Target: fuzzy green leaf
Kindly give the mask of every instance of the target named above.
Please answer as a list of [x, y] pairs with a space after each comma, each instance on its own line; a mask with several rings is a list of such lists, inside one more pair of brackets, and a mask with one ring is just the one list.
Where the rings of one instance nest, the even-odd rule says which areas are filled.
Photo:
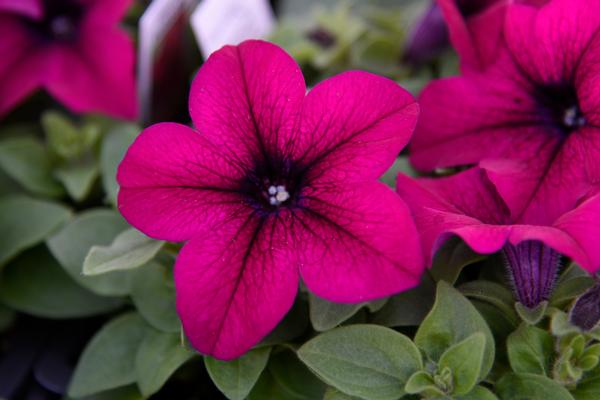
[[401, 397], [404, 393], [403, 387], [410, 376], [416, 371], [422, 369], [422, 362], [420, 353], [412, 341], [402, 334], [384, 327], [373, 325], [350, 325], [321, 334], [303, 345], [298, 351], [299, 358], [327, 383], [348, 394], [364, 398], [368, 400], [392, 400]]
[[485, 321], [472, 304], [459, 292], [444, 281], [438, 282], [436, 301], [431, 311], [422, 323], [415, 336], [415, 344], [420, 348], [434, 361], [439, 360], [441, 356], [448, 348], [474, 334], [479, 332], [485, 335], [485, 349], [479, 379], [483, 379], [489, 372], [494, 361], [495, 347], [493, 336]]
[[546, 331], [529, 325], [523, 324], [507, 338], [507, 349], [510, 365], [514, 372], [521, 373], [529, 373], [541, 375], [548, 375], [551, 367], [550, 363], [553, 353], [553, 343], [552, 336]]
[[149, 329], [139, 347], [136, 354], [135, 363], [135, 368], [138, 385], [143, 395], [147, 397], [157, 392], [174, 372], [183, 364], [196, 354], [184, 347], [181, 343], [181, 338], [179, 334], [165, 333]]
[[130, 313], [115, 318], [105, 325], [91, 340], [86, 347], [79, 360], [68, 389], [69, 397], [81, 397], [124, 386], [136, 382], [137, 378], [135, 364], [136, 356], [141, 343], [149, 328], [137, 314]]
[[231, 361], [223, 361], [217, 360], [211, 357], [205, 357], [205, 364], [208, 372], [212, 380], [219, 389], [229, 400], [242, 400], [246, 398], [256, 383], [261, 373], [265, 368], [269, 358], [271, 348], [259, 348], [250, 351], [239, 358]]
[[164, 242], [155, 240], [148, 237], [134, 228], [129, 228], [117, 236], [109, 246], [92, 246], [84, 261], [83, 268], [84, 275], [97, 275], [112, 271], [132, 269], [142, 266], [152, 259], [163, 246]]
[[0, 266], [24, 250], [33, 246], [42, 241], [71, 217], [71, 210], [57, 203], [33, 199], [25, 196], [15, 195], [0, 198], [0, 232], [5, 232], [0, 243]]
[[496, 390], [501, 400], [535, 400], [539, 399], [548, 400], [574, 400], [573, 396], [563, 387], [559, 384], [544, 376], [524, 373], [522, 374], [507, 374], [498, 381], [496, 385]]
[[451, 347], [444, 352], [440, 358], [438, 365], [438, 369], [449, 368], [452, 373], [453, 389], [452, 394], [459, 395], [464, 395], [470, 392], [478, 381], [478, 377], [480, 377], [486, 342], [485, 334], [479, 332], [473, 334], [467, 338]]

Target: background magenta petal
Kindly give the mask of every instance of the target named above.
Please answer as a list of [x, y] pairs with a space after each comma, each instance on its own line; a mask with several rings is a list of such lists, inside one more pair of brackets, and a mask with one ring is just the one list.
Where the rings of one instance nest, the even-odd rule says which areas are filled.
[[122, 19], [131, 5], [133, 0], [84, 0], [88, 8], [86, 18], [86, 23], [97, 27], [102, 26], [113, 25]]
[[253, 216], [232, 221], [207, 235], [196, 237], [186, 244], [180, 253], [175, 268], [175, 280], [177, 292], [177, 307], [186, 335], [197, 350], [220, 359], [229, 360], [240, 356], [256, 344], [276, 326], [293, 304], [298, 287], [298, 267], [289, 251], [289, 216], [262, 218]]
[[210, 143], [199, 133], [186, 126], [173, 123], [160, 123], [145, 129], [130, 147], [119, 167], [117, 179], [121, 187], [119, 194], [119, 210], [130, 223], [151, 237], [175, 241], [187, 240], [197, 233], [212, 229], [217, 224], [223, 223], [233, 216], [246, 215], [250, 213], [250, 209], [242, 203], [240, 195], [233, 190], [244, 175], [244, 171], [237, 167], [234, 160], [224, 158], [220, 150]]
[[409, 140], [415, 127], [419, 109], [412, 96], [393, 81], [366, 72], [350, 71], [330, 78], [315, 86], [306, 97], [302, 117], [301, 129], [294, 139], [294, 159], [311, 166], [311, 176], [321, 179], [338, 179], [347, 181], [377, 178], [386, 171]]
[[423, 262], [417, 233], [408, 209], [401, 199], [383, 184], [376, 182], [366, 182], [347, 186], [342, 190], [325, 187], [316, 189], [314, 195], [307, 198], [305, 210], [297, 212], [292, 226], [301, 259], [301, 274], [308, 288], [318, 296], [337, 302], [361, 302], [390, 295], [412, 287], [418, 284], [423, 270]]
[[535, 81], [552, 83], [572, 80], [578, 63], [593, 38], [597, 36], [600, 23], [600, 2], [596, 1], [576, 0], [553, 0], [538, 10], [532, 7], [517, 5], [512, 6], [508, 11], [505, 32], [506, 40], [513, 56], [525, 73]]
[[40, 86], [43, 80], [46, 67], [49, 61], [46, 51], [37, 49], [18, 17], [0, 14], [0, 66], [0, 117], [6, 114]]
[[36, 19], [41, 18], [43, 14], [42, 0], [0, 0], [0, 12], [9, 12]]
[[75, 46], [53, 45], [52, 51], [55, 64], [51, 67], [46, 68], [45, 85], [49, 92], [70, 108], [77, 112], [101, 112], [116, 117], [127, 119], [134, 119], [137, 114], [137, 107], [134, 74], [134, 64], [135, 58], [133, 42], [129, 36], [118, 28], [114, 27], [103, 29], [97, 29], [92, 26], [87, 26], [82, 32], [82, 36]]
[[190, 114], [196, 128], [226, 151], [230, 151], [251, 162], [257, 157], [281, 157], [297, 124], [306, 89], [303, 77], [299, 67], [293, 59], [276, 45], [264, 41], [249, 40], [237, 46], [227, 46], [212, 54], [202, 67], [194, 80], [190, 95]]

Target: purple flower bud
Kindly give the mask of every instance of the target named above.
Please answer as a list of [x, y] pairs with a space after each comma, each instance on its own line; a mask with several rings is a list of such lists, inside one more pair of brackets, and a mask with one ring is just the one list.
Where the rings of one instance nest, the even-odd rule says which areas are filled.
[[535, 308], [543, 301], [548, 300], [553, 289], [561, 259], [561, 256], [554, 250], [543, 243], [538, 241], [525, 241], [516, 245], [506, 244], [503, 249], [503, 254], [506, 261], [508, 271], [512, 281], [517, 300], [523, 305], [531, 309]]
[[598, 283], [587, 291], [577, 299], [569, 315], [570, 322], [584, 331], [592, 330], [597, 325], [600, 320], [600, 283]]
[[434, 1], [413, 28], [409, 34], [405, 46], [404, 61], [415, 66], [421, 65], [430, 61], [438, 55], [449, 46], [448, 31], [441, 10]]

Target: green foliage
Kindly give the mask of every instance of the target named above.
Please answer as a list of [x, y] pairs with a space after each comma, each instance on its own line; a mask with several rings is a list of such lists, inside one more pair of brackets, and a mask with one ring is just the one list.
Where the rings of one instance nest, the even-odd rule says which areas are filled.
[[353, 325], [335, 329], [320, 335], [307, 342], [297, 351], [301, 360], [327, 383], [345, 393], [371, 400], [397, 399], [404, 394], [403, 388], [405, 383], [414, 372], [422, 368], [422, 362], [420, 353], [410, 339], [403, 335], [390, 329], [373, 325]]
[[466, 339], [476, 333], [484, 334], [485, 342], [482, 364], [478, 378], [483, 379], [490, 371], [494, 360], [495, 348], [494, 340], [491, 332], [485, 321], [471, 303], [455, 289], [443, 281], [439, 281], [437, 288], [436, 300], [432, 310], [421, 324], [415, 336], [415, 343], [427, 356], [432, 362], [437, 362], [448, 348]]
[[523, 324], [507, 338], [507, 348], [510, 365], [514, 372], [519, 373], [528, 373], [542, 375], [549, 375], [551, 368], [550, 364], [553, 356], [553, 343], [552, 336], [546, 331], [536, 327], [525, 324]]
[[82, 271], [85, 258], [92, 247], [99, 245], [109, 245], [117, 235], [127, 228], [127, 224], [117, 212], [106, 209], [96, 209], [87, 211], [79, 215], [62, 229], [46, 241], [52, 253], [70, 276], [83, 286], [100, 295], [125, 295], [129, 293], [136, 270], [117, 271], [95, 276], [84, 276]]
[[76, 284], [70, 276], [66, 274], [57, 262], [42, 245], [26, 252], [7, 265], [0, 281], [0, 301], [19, 311], [40, 317], [57, 319], [83, 317], [105, 313], [118, 307], [123, 303], [119, 299], [103, 297], [97, 295]]
[[83, 268], [84, 275], [97, 275], [112, 271], [132, 269], [142, 266], [152, 259], [153, 259], [165, 242], [153, 240], [134, 228], [130, 228], [119, 234], [109, 246], [92, 246], [84, 261]]
[[260, 375], [266, 366], [268, 361], [271, 349], [267, 347], [252, 350], [234, 361], [223, 361], [217, 360], [211, 357], [205, 357], [205, 364], [208, 372], [211, 378], [218, 388], [231, 400], [242, 400], [246, 398], [256, 383]]
[[0, 243], [0, 267], [22, 251], [41, 242], [70, 218], [71, 212], [68, 208], [57, 203], [39, 200], [19, 195], [0, 197], [0, 231], [5, 233]]
[[438, 369], [443, 371], [447, 368], [452, 372], [452, 386], [448, 392], [455, 395], [463, 395], [469, 393], [478, 381], [481, 376], [482, 365], [486, 343], [486, 338], [483, 333], [479, 332], [473, 334], [467, 338], [447, 349], [442, 355], [438, 363]]
[[143, 396], [147, 397], [157, 392], [164, 384], [172, 374], [195, 354], [183, 346], [180, 335], [178, 334], [160, 332], [153, 329], [149, 328], [146, 333], [137, 351], [135, 358], [135, 369], [137, 384]]
[[102, 177], [102, 184], [106, 193], [108, 201], [112, 204], [116, 204], [118, 189], [118, 185], [116, 180], [117, 168], [127, 149], [133, 142], [140, 130], [137, 125], [119, 125], [110, 130], [106, 135], [101, 145], [100, 160], [100, 166]]
[[118, 388], [136, 382], [137, 378], [136, 367], [136, 359], [139, 346], [149, 329], [142, 319], [136, 313], [130, 313], [118, 317], [109, 322], [94, 336], [85, 349], [79, 360], [69, 387], [68, 393], [70, 397], [78, 398], [99, 393], [105, 390]]
[[506, 374], [503, 378], [499, 380], [495, 387], [498, 395], [501, 400], [523, 400], [527, 399], [559, 400], [574, 400], [573, 396], [563, 387], [559, 384], [548, 378], [540, 375], [521, 373], [523, 374]]

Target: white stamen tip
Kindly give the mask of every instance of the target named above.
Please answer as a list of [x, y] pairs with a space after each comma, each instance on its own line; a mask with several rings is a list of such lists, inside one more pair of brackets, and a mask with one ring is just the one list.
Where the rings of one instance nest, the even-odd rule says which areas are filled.
[[289, 194], [287, 191], [281, 191], [277, 193], [275, 197], [277, 201], [281, 203], [284, 202], [289, 199], [290, 195]]
[[278, 185], [276, 188], [277, 192], [285, 192], [286, 190], [285, 186], [281, 185]]
[[274, 186], [270, 186], [268, 189], [269, 196], [270, 195], [275, 195], [278, 191], [276, 187]]
[[279, 202], [278, 201], [275, 197], [270, 197], [269, 200], [270, 204], [273, 205], [278, 205]]

